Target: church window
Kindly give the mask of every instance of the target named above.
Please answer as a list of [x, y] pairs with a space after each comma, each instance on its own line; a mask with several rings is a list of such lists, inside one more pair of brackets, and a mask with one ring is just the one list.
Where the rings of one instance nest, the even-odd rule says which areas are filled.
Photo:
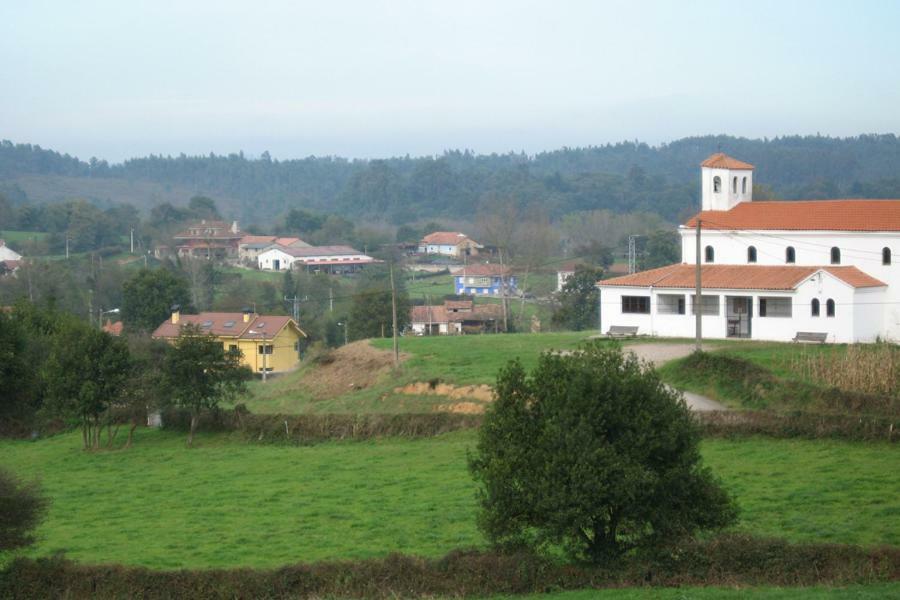
[[706, 246], [705, 251], [705, 258], [706, 262], [710, 263], [714, 262], [715, 258], [715, 254], [714, 250], [712, 246]]
[[718, 175], [713, 178], [713, 192], [718, 194], [721, 190], [721, 179]]
[[826, 317], [835, 317], [835, 303], [833, 299], [828, 299], [826, 303]]
[[732, 187], [732, 193], [736, 194], [737, 193], [738, 183], [738, 179], [736, 176], [733, 178]]
[[757, 263], [757, 250], [754, 246], [750, 246], [747, 250], [747, 263]]
[[792, 264], [796, 262], [796, 253], [794, 248], [790, 246], [786, 248], [786, 263]]
[[746, 194], [747, 192], [747, 178], [745, 175], [742, 180], [742, 194]]
[[817, 299], [813, 299], [811, 302], [811, 316], [816, 317], [820, 316], [820, 301]]
[[841, 253], [839, 247], [831, 247], [831, 264], [841, 264]]
[[882, 265], [891, 265], [891, 249], [885, 246], [882, 250]]

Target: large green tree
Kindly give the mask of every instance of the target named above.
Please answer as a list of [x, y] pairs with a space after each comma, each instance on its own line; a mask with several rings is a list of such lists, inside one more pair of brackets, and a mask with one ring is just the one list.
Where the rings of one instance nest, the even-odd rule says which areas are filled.
[[555, 326], [578, 331], [598, 326], [598, 303], [599, 293], [595, 285], [603, 273], [602, 269], [578, 265], [572, 275], [565, 283], [558, 297], [560, 304], [559, 308], [553, 313], [552, 321]]
[[225, 351], [222, 343], [210, 335], [205, 335], [197, 326], [187, 325], [182, 328], [173, 348], [167, 353], [163, 365], [164, 380], [175, 404], [190, 411], [191, 416], [190, 429], [187, 445], [192, 446], [198, 420], [202, 411], [217, 408], [220, 403], [230, 401], [245, 390], [245, 383], [251, 374], [249, 368], [240, 364], [240, 352]]
[[54, 412], [63, 416], [77, 419], [82, 427], [84, 448], [99, 448], [101, 432], [104, 426], [111, 427], [110, 409], [122, 402], [125, 392], [125, 386], [131, 367], [130, 355], [125, 341], [79, 322], [71, 321], [61, 327], [54, 337], [51, 351], [44, 368], [43, 376], [47, 386], [47, 400]]
[[12, 425], [11, 421], [21, 421], [29, 418], [37, 408], [34, 395], [35, 381], [35, 370], [28, 360], [28, 343], [27, 332], [21, 321], [14, 318], [6, 312], [0, 312], [0, 388], [3, 392], [0, 396], [0, 425]]
[[128, 329], [140, 331], [152, 331], [162, 323], [170, 314], [172, 305], [178, 304], [185, 308], [190, 305], [190, 293], [188, 281], [178, 273], [164, 268], [142, 269], [123, 283], [122, 319]]
[[[389, 272], [387, 268], [372, 268], [361, 278], [357, 290], [353, 295], [348, 325], [348, 336], [354, 340], [384, 336], [389, 337], [393, 335], [392, 296]], [[394, 272], [397, 303], [397, 320], [398, 332], [403, 330], [409, 323], [410, 301], [399, 272]]]
[[494, 544], [562, 547], [571, 557], [599, 563], [612, 560], [631, 547], [667, 544], [700, 530], [719, 528], [735, 521], [735, 503], [701, 463], [698, 428], [679, 394], [665, 386], [652, 369], [633, 356], [594, 342], [569, 355], [545, 353], [534, 370], [528, 375], [517, 360], [510, 363], [497, 375], [496, 400], [490, 407], [480, 430], [476, 453], [470, 459], [470, 469], [479, 486], [479, 526]]

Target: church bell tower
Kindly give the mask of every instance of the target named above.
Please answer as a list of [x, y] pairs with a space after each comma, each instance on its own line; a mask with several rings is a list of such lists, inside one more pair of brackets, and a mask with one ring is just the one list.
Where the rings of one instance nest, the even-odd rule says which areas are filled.
[[701, 163], [701, 177], [702, 211], [728, 211], [739, 203], [752, 201], [752, 185], [753, 165], [733, 158], [723, 153], [715, 153]]

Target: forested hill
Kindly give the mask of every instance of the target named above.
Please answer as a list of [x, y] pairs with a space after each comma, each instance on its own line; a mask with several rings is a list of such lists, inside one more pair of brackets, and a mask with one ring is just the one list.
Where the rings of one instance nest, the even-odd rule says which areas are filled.
[[839, 138], [812, 136], [755, 140], [725, 136], [692, 137], [655, 147], [634, 141], [586, 148], [568, 148], [531, 155], [513, 153], [481, 155], [466, 151], [448, 151], [438, 157], [350, 160], [333, 157], [311, 157], [297, 160], [247, 159], [243, 154], [138, 158], [111, 165], [95, 158], [87, 162], [29, 144], [0, 143], [0, 191], [14, 202], [57, 201], [77, 196], [100, 202], [128, 202], [144, 207], [162, 201], [186, 202], [191, 193], [215, 197], [228, 216], [261, 224], [294, 207], [365, 217], [386, 218], [397, 223], [432, 217], [472, 218], [483, 205], [510, 198], [524, 205], [537, 204], [553, 217], [576, 210], [609, 209], [619, 212], [651, 211], [676, 221], [697, 208], [699, 162], [713, 152], [722, 151], [756, 165], [755, 181], [770, 190], [757, 190], [781, 198], [900, 197], [900, 140], [893, 134]]

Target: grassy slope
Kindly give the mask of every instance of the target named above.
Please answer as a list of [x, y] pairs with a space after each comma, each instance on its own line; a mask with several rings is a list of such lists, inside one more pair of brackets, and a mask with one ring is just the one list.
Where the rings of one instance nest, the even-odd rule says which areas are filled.
[[[545, 350], [574, 348], [593, 332], [568, 332], [564, 333], [414, 337], [408, 335], [400, 340], [401, 351], [411, 355], [399, 372], [386, 376], [375, 385], [328, 400], [317, 399], [297, 387], [299, 383], [314, 366], [306, 365], [296, 372], [275, 379], [265, 385], [260, 382], [252, 383], [249, 397], [244, 400], [251, 411], [261, 413], [373, 413], [430, 412], [435, 405], [447, 402], [446, 398], [433, 396], [423, 397], [393, 394], [395, 388], [411, 382], [428, 381], [437, 377], [446, 382], [460, 385], [493, 383], [497, 372], [508, 360], [518, 357], [528, 369], [534, 366], [540, 353]], [[387, 351], [391, 348], [391, 339], [376, 339], [371, 342], [376, 347]]]
[[23, 231], [9, 230], [0, 230], [0, 238], [8, 242], [14, 243], [31, 241], [32, 240], [38, 240], [47, 237], [49, 234], [45, 232]]
[[[37, 555], [65, 549], [71, 558], [86, 562], [123, 562], [158, 568], [232, 566], [273, 566], [300, 561], [381, 556], [393, 551], [438, 556], [452, 549], [483, 543], [476, 528], [474, 486], [466, 470], [466, 450], [474, 445], [474, 432], [463, 432], [430, 439], [332, 443], [298, 448], [231, 443], [226, 436], [202, 435], [197, 450], [185, 450], [183, 435], [142, 429], [132, 450], [84, 454], [77, 433], [35, 442], [0, 442], [4, 466], [40, 478], [53, 501], [48, 521], [41, 527]], [[754, 439], [738, 441], [704, 440], [704, 459], [736, 495], [743, 511], [740, 529], [800, 541], [834, 541], [865, 544], [900, 544], [900, 474], [897, 448], [872, 444]]]

